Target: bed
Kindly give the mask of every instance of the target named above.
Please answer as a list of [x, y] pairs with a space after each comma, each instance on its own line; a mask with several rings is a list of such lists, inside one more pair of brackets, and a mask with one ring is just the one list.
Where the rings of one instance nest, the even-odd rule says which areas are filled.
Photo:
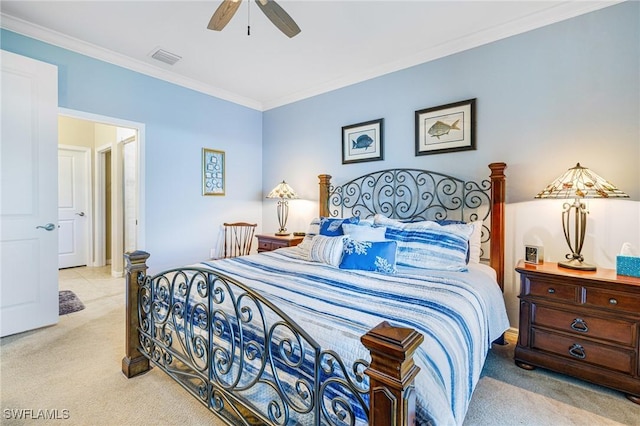
[[[302, 245], [259, 254], [213, 261], [148, 275], [146, 261], [150, 254], [139, 251], [125, 254], [127, 295], [126, 310], [126, 352], [121, 369], [128, 378], [138, 375], [156, 366], [168, 374], [227, 424], [376, 425], [407, 424], [462, 424], [491, 343], [500, 339], [508, 324], [502, 294], [503, 275], [505, 163], [492, 163], [490, 179], [478, 182], [462, 180], [437, 172], [409, 169], [376, 171], [334, 187], [328, 174], [319, 176], [319, 217], [326, 218], [318, 225], [339, 233], [310, 232]], [[421, 227], [453, 237], [437, 247], [445, 253], [420, 252], [426, 245], [403, 239], [425, 235]], [[349, 267], [347, 259], [356, 259], [361, 244], [381, 249], [373, 262]], [[427, 263], [446, 258], [447, 266], [456, 262], [457, 268], [423, 267]], [[357, 233], [384, 235], [384, 239], [354, 238]], [[467, 259], [460, 259], [463, 240]], [[348, 236], [339, 234], [350, 229]]]

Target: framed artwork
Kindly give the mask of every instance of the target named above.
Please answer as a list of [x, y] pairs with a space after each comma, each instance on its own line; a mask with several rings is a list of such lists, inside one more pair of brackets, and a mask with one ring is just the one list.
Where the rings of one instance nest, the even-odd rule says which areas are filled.
[[203, 148], [202, 155], [202, 187], [203, 195], [225, 195], [225, 155], [224, 151], [221, 151]]
[[415, 155], [425, 155], [476, 149], [475, 136], [475, 98], [468, 100], [420, 110], [415, 112]]
[[370, 121], [342, 127], [342, 164], [383, 160], [383, 118]]

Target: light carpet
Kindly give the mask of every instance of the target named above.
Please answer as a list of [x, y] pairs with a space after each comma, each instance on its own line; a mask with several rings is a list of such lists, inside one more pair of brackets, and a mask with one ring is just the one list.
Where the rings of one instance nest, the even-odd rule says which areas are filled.
[[[220, 424], [211, 413], [182, 388], [157, 369], [133, 379], [126, 379], [120, 370], [124, 349], [124, 279], [112, 279], [104, 269], [84, 268], [76, 271], [61, 271], [60, 288], [74, 291], [86, 306], [84, 310], [60, 317], [57, 325], [0, 339], [0, 399], [3, 425], [63, 424], [68, 425], [188, 425]], [[640, 425], [640, 407], [627, 400], [622, 394], [542, 370], [526, 371], [515, 366], [512, 359], [513, 344], [492, 349], [463, 425]], [[58, 420], [17, 419], [17, 414], [37, 416], [41, 409], [56, 415]]]
[[608, 425], [640, 425], [640, 406], [627, 399], [622, 393], [540, 368], [531, 371], [522, 369], [516, 366], [513, 360], [514, 344], [510, 343], [505, 346], [494, 345], [489, 354], [465, 419], [464, 426], [499, 425], [561, 426]]

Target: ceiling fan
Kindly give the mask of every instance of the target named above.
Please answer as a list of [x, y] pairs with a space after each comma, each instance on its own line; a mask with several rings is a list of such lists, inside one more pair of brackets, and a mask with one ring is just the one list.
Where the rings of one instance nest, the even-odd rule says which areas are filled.
[[[269, 20], [281, 31], [290, 38], [298, 34], [301, 30], [295, 22], [286, 11], [273, 0], [255, 0], [256, 3]], [[207, 27], [208, 29], [213, 30], [220, 31], [224, 28], [234, 15], [239, 7], [242, 0], [223, 0], [213, 15]]]

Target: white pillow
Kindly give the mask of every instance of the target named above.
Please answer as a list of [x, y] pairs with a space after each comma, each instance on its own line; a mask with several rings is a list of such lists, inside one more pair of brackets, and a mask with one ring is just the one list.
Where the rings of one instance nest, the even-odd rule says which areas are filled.
[[310, 235], [312, 237], [319, 234], [320, 232], [320, 219], [321, 218], [317, 217], [311, 220], [308, 230], [306, 231], [306, 235]]
[[483, 221], [479, 220], [480, 221], [469, 222], [473, 227], [473, 231], [469, 239], [469, 263], [480, 263], [481, 249], [481, 237], [482, 233]]
[[373, 227], [374, 225], [374, 221], [373, 217], [369, 217], [371, 218], [364, 219], [360, 219], [358, 225], [363, 226], [368, 226]]
[[386, 227], [377, 227], [365, 226], [350, 224], [343, 224], [342, 226], [344, 234], [349, 234], [351, 239], [358, 241], [378, 242], [385, 241], [385, 237]]
[[302, 242], [296, 246], [302, 253], [302, 255], [308, 259], [309, 257], [309, 250], [310, 250], [313, 237], [319, 234], [320, 230], [320, 218], [316, 217], [311, 221], [307, 231], [304, 238]]
[[303, 239], [303, 241], [299, 243], [296, 247], [297, 249], [301, 251], [301, 255], [308, 259], [309, 257], [309, 251], [312, 245], [313, 238], [316, 236], [307, 234]]
[[312, 238], [309, 250], [309, 260], [313, 262], [318, 262], [327, 264], [336, 267], [340, 265], [343, 256], [344, 240], [349, 237], [348, 235], [336, 236], [331, 236], [317, 235]]

